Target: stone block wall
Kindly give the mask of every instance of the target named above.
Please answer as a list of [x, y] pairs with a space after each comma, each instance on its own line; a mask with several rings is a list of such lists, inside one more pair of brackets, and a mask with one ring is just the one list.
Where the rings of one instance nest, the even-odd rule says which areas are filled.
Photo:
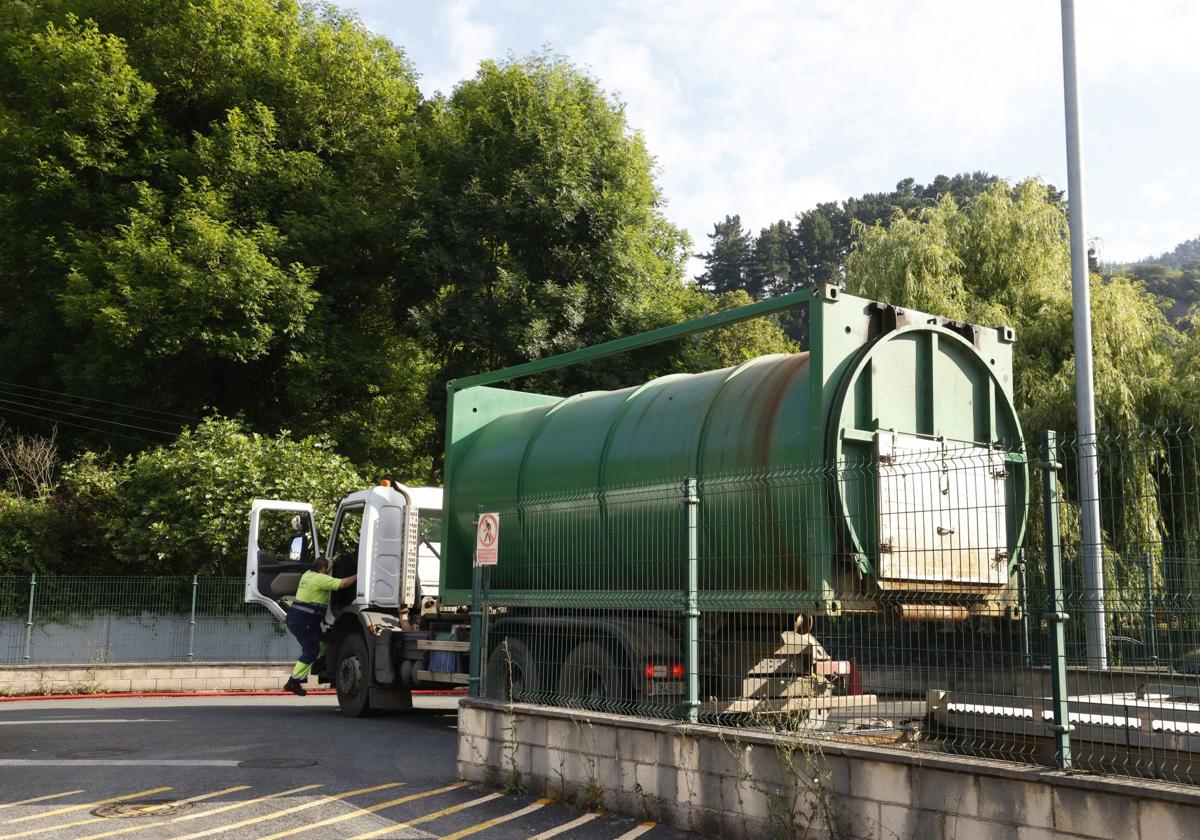
[[542, 795], [729, 838], [792, 836], [852, 838], [865, 840], [998, 838], [1002, 840], [1160, 840], [1195, 836], [1200, 822], [1200, 788], [1071, 774], [1009, 763], [826, 741], [806, 743], [799, 738], [528, 705], [464, 699], [459, 712], [458, 770], [465, 780], [501, 787], [520, 788]]
[[[240, 690], [277, 690], [281, 688], [291, 669], [293, 662], [249, 663], [122, 664], [118, 665], [37, 665], [0, 667], [0, 696], [145, 692], [182, 692]], [[308, 689], [325, 688], [310, 677]]]

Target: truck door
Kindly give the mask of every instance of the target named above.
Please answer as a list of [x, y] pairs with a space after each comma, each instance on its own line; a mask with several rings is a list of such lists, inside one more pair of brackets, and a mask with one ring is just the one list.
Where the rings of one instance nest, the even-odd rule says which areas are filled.
[[319, 552], [318, 535], [311, 505], [306, 503], [255, 499], [252, 504], [246, 559], [244, 602], [264, 604], [280, 621], [285, 620], [287, 606], [295, 595], [301, 575], [312, 567]]
[[360, 607], [399, 608], [403, 599], [403, 571], [408, 503], [404, 495], [389, 486], [380, 486], [349, 495], [341, 503], [330, 540], [329, 557], [334, 560], [333, 575], [340, 577], [357, 574], [358, 580], [354, 592], [334, 601], [335, 610], [352, 602]]

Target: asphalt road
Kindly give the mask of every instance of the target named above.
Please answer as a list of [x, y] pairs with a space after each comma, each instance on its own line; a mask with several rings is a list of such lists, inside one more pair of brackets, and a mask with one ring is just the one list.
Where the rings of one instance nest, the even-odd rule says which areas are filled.
[[366, 719], [344, 719], [331, 696], [118, 699], [0, 702], [0, 838], [202, 837], [417, 838], [470, 836], [486, 839], [546, 837], [667, 840], [697, 837], [667, 827], [605, 815], [593, 815], [525, 795], [508, 795], [463, 784], [456, 774], [456, 697], [420, 697], [413, 712]]

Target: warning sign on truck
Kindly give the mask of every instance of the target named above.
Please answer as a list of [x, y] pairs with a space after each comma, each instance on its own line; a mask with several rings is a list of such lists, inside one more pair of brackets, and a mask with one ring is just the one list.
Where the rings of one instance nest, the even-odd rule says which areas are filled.
[[481, 513], [477, 526], [476, 545], [476, 565], [496, 565], [498, 561], [499, 513]]

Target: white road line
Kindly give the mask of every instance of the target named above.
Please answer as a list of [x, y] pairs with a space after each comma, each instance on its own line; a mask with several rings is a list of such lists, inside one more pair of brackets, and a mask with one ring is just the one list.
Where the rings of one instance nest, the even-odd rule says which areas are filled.
[[169, 719], [89, 719], [85, 718], [77, 719], [56, 719], [1, 720], [0, 725], [30, 725], [53, 724], [107, 724], [161, 722], [174, 722]]
[[638, 826], [615, 839], [616, 840], [633, 840], [649, 831], [655, 827], [656, 823], [652, 822], [646, 822]]
[[597, 818], [598, 814], [594, 813], [587, 813], [580, 817], [551, 829], [541, 833], [532, 836], [527, 840], [548, 840], [552, 838], [581, 826]]
[[239, 760], [216, 759], [205, 760], [201, 759], [190, 760], [184, 759], [15, 759], [0, 759], [0, 767], [49, 766], [176, 766], [180, 767], [193, 766], [208, 766], [235, 767], [241, 764]]

